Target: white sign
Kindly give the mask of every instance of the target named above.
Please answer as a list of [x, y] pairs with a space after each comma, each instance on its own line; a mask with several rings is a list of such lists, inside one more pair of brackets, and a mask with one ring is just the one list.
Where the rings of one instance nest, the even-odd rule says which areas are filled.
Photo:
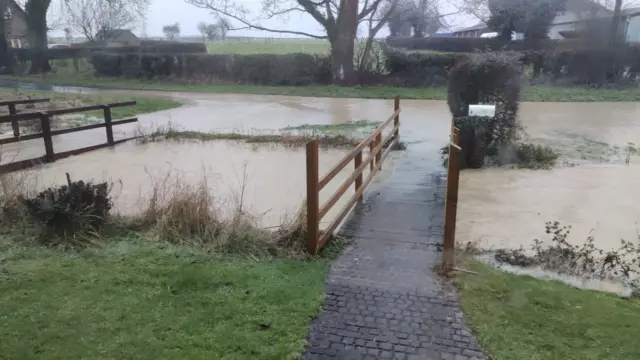
[[495, 115], [495, 110], [496, 106], [494, 105], [469, 105], [469, 109], [468, 116], [490, 117], [494, 117]]

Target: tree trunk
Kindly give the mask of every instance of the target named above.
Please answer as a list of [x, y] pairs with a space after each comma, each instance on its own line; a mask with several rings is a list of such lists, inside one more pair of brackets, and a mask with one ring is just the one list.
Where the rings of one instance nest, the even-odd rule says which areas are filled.
[[12, 64], [10, 50], [8, 44], [8, 40], [6, 36], [6, 25], [5, 18], [4, 14], [6, 10], [6, 0], [0, 0], [0, 64], [0, 73], [8, 74], [12, 72]]
[[28, 0], [25, 6], [25, 10], [27, 15], [29, 46], [29, 50], [31, 65], [29, 72], [31, 74], [42, 73], [51, 71], [51, 67], [47, 55], [47, 27], [46, 16], [51, 0]]
[[331, 62], [333, 83], [338, 84], [352, 84], [355, 80], [354, 67], [353, 62], [357, 27], [358, 5], [358, 0], [342, 0], [341, 2], [336, 31], [332, 35], [334, 36], [329, 36], [331, 45]]
[[621, 9], [622, 4], [622, 0], [616, 0], [615, 5], [614, 12], [612, 20], [611, 39], [611, 44], [615, 44], [618, 42], [620, 33], [619, 29], [620, 25]]
[[361, 57], [359, 67], [358, 69], [360, 73], [362, 73], [367, 70], [366, 67], [368, 63], [373, 44], [374, 38], [370, 35], [367, 39], [366, 41], [364, 50]]

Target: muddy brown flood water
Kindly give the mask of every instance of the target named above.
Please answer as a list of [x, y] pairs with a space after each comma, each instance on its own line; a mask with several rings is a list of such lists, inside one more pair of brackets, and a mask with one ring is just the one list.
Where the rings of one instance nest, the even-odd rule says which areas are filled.
[[[582, 243], [591, 230], [595, 229], [596, 243], [603, 248], [617, 247], [621, 238], [637, 242], [637, 223], [640, 218], [640, 204], [633, 195], [640, 184], [640, 158], [632, 158], [631, 165], [624, 165], [624, 146], [629, 142], [640, 143], [640, 103], [522, 103], [520, 118], [531, 138], [560, 150], [563, 159], [579, 165], [575, 167], [562, 167], [549, 171], [507, 169], [471, 170], [462, 172], [457, 237], [458, 242], [478, 242], [485, 248], [527, 246], [535, 238], [543, 237], [545, 221], [556, 221], [573, 226], [572, 242]], [[45, 166], [39, 173], [40, 184], [62, 183], [66, 171], [77, 179], [88, 178], [122, 180], [123, 185], [117, 200], [118, 209], [125, 212], [135, 208], [133, 204], [148, 187], [150, 172], [157, 180], [170, 171], [188, 174], [188, 178], [196, 178], [204, 171], [213, 182], [212, 187], [226, 195], [237, 190], [246, 163], [249, 177], [246, 201], [254, 214], [264, 214], [263, 225], [268, 226], [278, 222], [282, 216], [295, 210], [304, 197], [304, 150], [256, 148], [229, 142], [169, 143], [140, 145], [128, 144], [79, 156]], [[360, 120], [383, 121], [392, 113], [392, 100], [305, 98], [274, 96], [161, 93], [185, 101], [185, 107], [139, 116], [140, 126], [148, 129], [172, 122], [182, 129], [204, 131], [270, 131], [307, 124], [335, 124]], [[450, 117], [446, 102], [402, 100], [401, 137], [408, 145], [408, 151], [420, 151], [440, 172], [438, 150], [447, 141]], [[104, 131], [100, 129], [57, 137], [54, 143], [57, 152], [104, 142]], [[43, 155], [41, 141], [28, 141], [4, 147], [2, 162]], [[345, 152], [333, 150], [321, 153], [321, 173], [325, 173]], [[133, 135], [135, 126], [121, 126], [116, 129], [116, 139]]]

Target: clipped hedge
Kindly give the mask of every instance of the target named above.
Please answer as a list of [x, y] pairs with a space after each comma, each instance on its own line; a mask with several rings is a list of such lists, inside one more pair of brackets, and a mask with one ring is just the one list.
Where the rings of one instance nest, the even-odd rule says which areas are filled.
[[437, 54], [409, 53], [397, 51], [387, 51], [385, 62], [385, 66], [392, 83], [395, 85], [407, 87], [429, 87], [446, 86], [450, 70], [456, 63], [467, 58], [465, 54]]
[[162, 54], [149, 54], [131, 53], [127, 54], [95, 53], [91, 59], [97, 74], [102, 76], [153, 79], [172, 79], [200, 83], [227, 83], [269, 85], [293, 85], [326, 84], [331, 83], [331, 74], [329, 58], [320, 56], [301, 53], [283, 55], [269, 54], [245, 55], [220, 55], [214, 54], [206, 55], [186, 54], [182, 55]]

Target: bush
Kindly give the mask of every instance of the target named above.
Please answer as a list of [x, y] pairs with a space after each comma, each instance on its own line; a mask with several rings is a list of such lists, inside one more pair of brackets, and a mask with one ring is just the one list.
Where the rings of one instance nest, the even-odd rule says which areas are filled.
[[467, 58], [467, 55], [457, 54], [436, 54], [408, 53], [390, 50], [387, 49], [385, 65], [387, 70], [395, 85], [410, 87], [434, 87], [446, 85], [450, 69], [457, 63]]
[[73, 245], [84, 235], [98, 231], [104, 223], [113, 205], [109, 195], [110, 189], [107, 183], [94, 184], [78, 181], [55, 188], [49, 188], [39, 193], [35, 198], [25, 199], [25, 204], [31, 217], [44, 228], [43, 240], [50, 244], [56, 241], [72, 241], [68, 245]]
[[[459, 63], [451, 70], [448, 89], [448, 102], [450, 110], [454, 118], [454, 125], [460, 129], [460, 143], [463, 153], [463, 167], [479, 168], [486, 165], [486, 157], [496, 157], [502, 148], [517, 139], [519, 126], [517, 122], [517, 116], [520, 91], [520, 76], [519, 55], [508, 52], [474, 54]], [[495, 118], [480, 118], [467, 116], [471, 104], [496, 104]]]
[[245, 55], [200, 55], [192, 54], [182, 55], [160, 54], [121, 54], [97, 53], [92, 56], [92, 62], [98, 75], [112, 77], [174, 79], [204, 83], [228, 82], [244, 84], [271, 85], [292, 85], [325, 84], [330, 83], [331, 79], [330, 63], [328, 58], [320, 56], [300, 53], [283, 55], [269, 54]]
[[546, 146], [524, 143], [516, 144], [515, 155], [517, 165], [522, 168], [539, 169], [546, 169], [554, 167], [559, 156], [550, 147]]

